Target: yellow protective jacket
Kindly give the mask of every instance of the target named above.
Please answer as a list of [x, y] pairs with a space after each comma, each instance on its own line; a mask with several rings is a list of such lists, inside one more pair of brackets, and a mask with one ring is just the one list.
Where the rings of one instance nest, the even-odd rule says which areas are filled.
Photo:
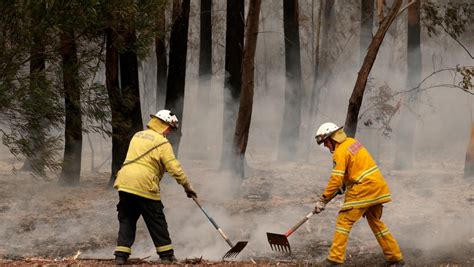
[[[124, 164], [117, 174], [116, 180], [114, 186], [117, 190], [133, 194], [150, 199], [156, 200], [160, 200], [160, 190], [159, 183], [165, 171], [169, 172], [177, 181], [181, 185], [187, 183], [187, 177], [182, 169], [180, 162], [175, 157], [172, 147], [166, 138], [162, 133], [168, 127], [157, 118], [152, 118], [147, 125], [148, 129], [136, 133], [131, 140]], [[145, 153], [150, 150], [151, 149], [150, 153]]]
[[328, 200], [337, 193], [342, 186], [346, 187], [345, 200], [341, 210], [346, 210], [354, 208], [361, 208], [391, 201], [391, 196], [388, 186], [376, 164], [366, 148], [354, 138], [347, 138], [341, 143], [336, 145], [333, 155], [334, 166], [327, 186], [323, 194], [322, 198]]

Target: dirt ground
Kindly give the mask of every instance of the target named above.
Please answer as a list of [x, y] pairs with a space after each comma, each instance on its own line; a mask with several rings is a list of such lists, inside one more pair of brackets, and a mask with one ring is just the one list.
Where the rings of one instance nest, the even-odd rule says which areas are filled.
[[[253, 155], [249, 161], [248, 178], [239, 185], [235, 180], [218, 171], [216, 166], [203, 161], [193, 160], [183, 160], [183, 165], [195, 185], [204, 206], [230, 238], [235, 242], [242, 240], [250, 241], [247, 246], [234, 260], [222, 262], [221, 257], [229, 249], [223, 240], [192, 201], [188, 200], [179, 186], [167, 176], [162, 183], [162, 197], [169, 228], [179, 265], [216, 265], [245, 266], [249, 265], [294, 266], [315, 265], [325, 259], [331, 243], [337, 211], [342, 202], [341, 198], [331, 202], [323, 213], [314, 216], [289, 238], [293, 255], [286, 255], [271, 251], [266, 238], [266, 232], [283, 233], [312, 209], [316, 199], [326, 184], [332, 163], [329, 154], [320, 153], [308, 161], [278, 163], [263, 156]], [[56, 184], [56, 178], [52, 173], [48, 179], [39, 179], [23, 172], [12, 172], [12, 166], [16, 166], [11, 159], [3, 158], [0, 162], [0, 266], [24, 265], [47, 266], [90, 266], [113, 265], [113, 253], [118, 225], [116, 215], [117, 193], [106, 186], [110, 175], [106, 172], [83, 172], [80, 187], [63, 187]], [[399, 243], [408, 266], [474, 266], [474, 209], [473, 180], [462, 177], [463, 162], [449, 157], [443, 162], [433, 161], [429, 155], [418, 161], [412, 171], [394, 171], [387, 160], [380, 160], [379, 165], [391, 189], [394, 201], [385, 206], [383, 219]], [[376, 241], [363, 218], [352, 230], [347, 250], [346, 266], [383, 266], [385, 261]], [[132, 255], [132, 265], [148, 266], [160, 264], [144, 224], [140, 219]]]

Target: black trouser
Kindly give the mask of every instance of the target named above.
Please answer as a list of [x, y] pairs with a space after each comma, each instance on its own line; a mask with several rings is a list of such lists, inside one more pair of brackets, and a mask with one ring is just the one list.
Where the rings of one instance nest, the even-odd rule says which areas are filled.
[[119, 225], [119, 230], [117, 242], [117, 247], [114, 254], [117, 256], [128, 257], [131, 253], [131, 247], [135, 240], [136, 228], [136, 224], [141, 214], [142, 215], [157, 251], [160, 257], [168, 257], [174, 255], [163, 209], [164, 207], [161, 201], [148, 199], [132, 194], [119, 191], [119, 202], [117, 206]]

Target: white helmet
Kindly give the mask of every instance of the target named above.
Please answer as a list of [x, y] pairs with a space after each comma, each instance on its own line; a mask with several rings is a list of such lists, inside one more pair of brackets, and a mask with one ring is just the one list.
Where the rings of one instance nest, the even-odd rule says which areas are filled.
[[150, 115], [151, 117], [155, 117], [170, 125], [173, 129], [177, 129], [179, 126], [179, 122], [177, 116], [174, 114], [169, 110], [164, 109], [159, 111], [154, 115]]
[[315, 138], [318, 145], [320, 145], [329, 137], [334, 133], [343, 128], [343, 126], [339, 127], [335, 124], [330, 122], [325, 122], [327, 123], [323, 123], [317, 130]]

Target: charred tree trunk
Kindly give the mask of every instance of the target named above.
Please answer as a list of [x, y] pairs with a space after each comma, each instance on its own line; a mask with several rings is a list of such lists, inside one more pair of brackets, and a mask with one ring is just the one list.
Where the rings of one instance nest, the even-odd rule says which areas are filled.
[[[395, 154], [394, 168], [399, 169], [408, 169], [413, 167], [414, 155], [414, 138], [416, 127], [416, 116], [412, 113], [416, 108], [418, 100], [418, 92], [416, 89], [415, 91], [407, 93], [403, 96], [407, 101], [406, 106], [402, 107], [401, 116], [401, 123], [398, 128], [397, 143]], [[422, 67], [420, 41], [420, 0], [416, 0], [413, 4], [408, 7], [408, 27], [407, 50], [407, 77], [406, 88], [413, 88], [417, 86], [421, 79], [421, 71]]]
[[255, 68], [254, 61], [257, 42], [259, 18], [261, 4], [261, 0], [254, 0], [249, 2], [249, 9], [247, 19], [247, 26], [245, 34], [245, 45], [243, 53], [243, 64], [241, 80], [242, 82], [242, 94], [240, 98], [240, 103], [233, 142], [233, 146], [235, 150], [235, 160], [234, 160], [237, 173], [242, 179], [245, 177], [244, 168], [244, 160], [248, 139], [252, 113], [254, 89], [254, 72]]
[[156, 100], [156, 105], [155, 107], [156, 111], [163, 109], [165, 101], [166, 96], [167, 84], [167, 60], [165, 40], [166, 34], [165, 8], [163, 7], [156, 19], [156, 23], [158, 31], [158, 33], [155, 39], [155, 51], [157, 63], [157, 77]]
[[73, 30], [60, 31], [60, 49], [62, 60], [63, 84], [64, 88], [65, 108], [65, 138], [64, 157], [59, 182], [60, 184], [69, 185], [78, 185], [80, 181], [82, 146], [82, 122], [80, 98], [81, 92], [76, 44]]
[[466, 155], [464, 171], [464, 176], [467, 177], [474, 177], [474, 123], [472, 123], [471, 128], [471, 134], [470, 139], [467, 150]]
[[360, 46], [360, 62], [362, 63], [367, 52], [367, 49], [372, 39], [373, 20], [374, 10], [374, 0], [361, 0], [361, 8], [360, 17], [361, 23]]
[[309, 157], [309, 150], [311, 142], [314, 142], [310, 136], [315, 134], [314, 133], [316, 125], [314, 125], [317, 111], [319, 106], [320, 87], [318, 86], [320, 65], [320, 43], [321, 23], [322, 7], [324, 1], [320, 0], [318, 8], [318, 15], [315, 26], [313, 22], [312, 24], [314, 26], [313, 31], [316, 30], [316, 34], [313, 33], [313, 37], [312, 40], [313, 44], [312, 46], [314, 50], [312, 54], [313, 58], [313, 77], [312, 88], [310, 96], [309, 120], [307, 124], [309, 128], [306, 131], [308, 135], [305, 139], [306, 139], [306, 144], [303, 149], [305, 150], [304, 155], [308, 161]]
[[[190, 0], [184, 0], [181, 3], [175, 0], [173, 9], [178, 9], [179, 8], [174, 6], [180, 4], [179, 10], [179, 14], [173, 24], [170, 39], [169, 70], [167, 82], [167, 93], [166, 97], [165, 108], [170, 110], [177, 115], [180, 120], [183, 121], [183, 111], [185, 87], [186, 64], [187, 50], [187, 41], [189, 21]], [[170, 136], [170, 142], [172, 143], [175, 153], [178, 154], [180, 141], [182, 134], [182, 126], [174, 134]]]
[[[330, 72], [325, 69], [330, 69], [331, 65], [331, 49], [332, 45], [331, 43], [332, 39], [330, 37], [330, 33], [335, 24], [335, 17], [334, 4], [335, 0], [321, 0], [322, 8], [322, 13], [321, 28], [322, 32], [321, 41], [321, 62], [320, 70], [323, 70], [327, 75]], [[318, 92], [317, 92], [319, 97], [319, 90]], [[322, 74], [322, 71], [321, 72], [318, 74]]]
[[227, 2], [226, 34], [225, 63], [224, 93], [223, 124], [223, 138], [221, 158], [221, 168], [226, 169], [232, 168], [233, 154], [233, 134], [232, 129], [235, 129], [238, 111], [238, 107], [241, 90], [241, 80], [242, 60], [244, 41], [244, 0], [235, 0]]
[[284, 26], [286, 80], [285, 89], [285, 98], [283, 122], [279, 138], [279, 145], [278, 160], [290, 160], [295, 159], [298, 146], [301, 118], [301, 97], [302, 93], [301, 78], [300, 42], [299, 29], [299, 19], [298, 0], [283, 0]]
[[[199, 62], [199, 76], [198, 93], [195, 117], [208, 118], [208, 113], [209, 99], [211, 87], [212, 71], [212, 0], [201, 0], [200, 27], [200, 39]], [[196, 150], [200, 153], [199, 157], [205, 157], [207, 154], [207, 135], [206, 131], [211, 124], [208, 120], [203, 120], [202, 122], [195, 125], [194, 129], [196, 132], [194, 135], [202, 141], [197, 143]]]
[[44, 154], [46, 147], [47, 123], [44, 115], [39, 111], [44, 110], [41, 106], [37, 106], [38, 104], [43, 105], [48, 102], [40, 99], [48, 94], [44, 93], [47, 89], [47, 80], [45, 74], [46, 59], [45, 50], [46, 45], [42, 26], [44, 19], [46, 7], [45, 1], [31, 2], [31, 24], [30, 29], [32, 37], [32, 45], [30, 51], [30, 67], [29, 80], [30, 84], [29, 93], [27, 100], [24, 104], [26, 110], [34, 110], [34, 112], [27, 112], [26, 121], [29, 132], [25, 135], [28, 143], [25, 154], [26, 158], [22, 170], [31, 171], [35, 174], [41, 176], [45, 176], [45, 162], [46, 156]]
[[121, 126], [123, 119], [121, 115], [121, 102], [120, 97], [121, 95], [119, 85], [119, 57], [118, 50], [115, 44], [117, 37], [115, 30], [108, 28], [106, 34], [106, 60], [105, 64], [106, 72], [106, 84], [112, 116], [111, 120], [112, 132], [112, 153], [111, 172], [110, 185], [112, 185], [115, 180], [116, 174], [125, 158], [120, 152], [122, 151], [121, 143], [124, 141], [122, 139]]
[[107, 36], [106, 67], [106, 81], [112, 112], [112, 170], [110, 184], [112, 185], [115, 180], [115, 176], [125, 159], [129, 143], [133, 135], [138, 131], [143, 129], [141, 113], [138, 78], [138, 69], [137, 58], [135, 50], [136, 46], [136, 41], [135, 30], [131, 27], [118, 31], [124, 41], [124, 48], [119, 52], [116, 46], [117, 36], [115, 30], [108, 29]]
[[139, 131], [143, 130], [143, 122], [141, 112], [139, 86], [138, 63], [136, 49], [136, 33], [134, 28], [130, 26], [130, 28], [126, 29], [123, 36], [125, 44], [125, 49], [119, 53], [120, 75], [121, 87], [122, 94], [126, 97], [129, 102], [126, 104], [122, 113], [127, 121], [127, 125], [130, 125], [127, 130], [126, 139], [127, 140], [126, 144], [125, 155], [128, 149], [128, 144], [134, 134]]
[[369, 75], [381, 44], [388, 29], [394, 20], [400, 9], [403, 0], [395, 0], [389, 13], [384, 19], [381, 24], [371, 42], [369, 46], [368, 51], [360, 70], [351, 96], [349, 102], [348, 110], [345, 123], [345, 130], [348, 136], [354, 137], [356, 133], [357, 127], [358, 117], [367, 81]]

